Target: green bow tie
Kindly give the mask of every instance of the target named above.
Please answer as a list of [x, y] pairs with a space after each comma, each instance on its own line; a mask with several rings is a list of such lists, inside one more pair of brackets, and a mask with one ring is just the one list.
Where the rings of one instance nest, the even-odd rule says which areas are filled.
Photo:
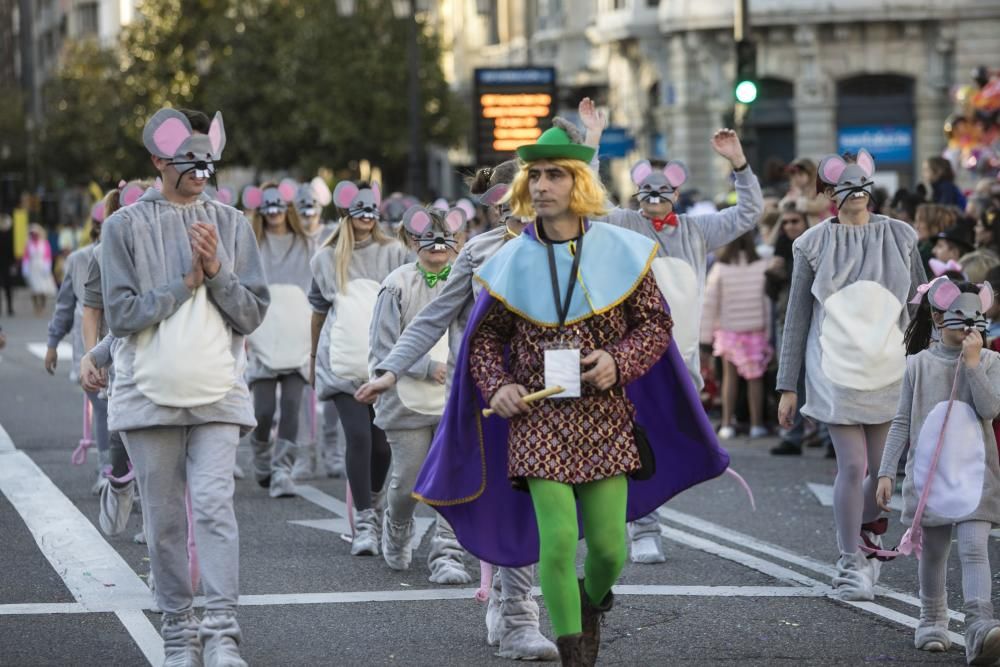
[[417, 266], [428, 286], [432, 288], [435, 287], [438, 282], [447, 280], [448, 276], [450, 275], [451, 265], [445, 267], [436, 273], [429, 272], [418, 263]]

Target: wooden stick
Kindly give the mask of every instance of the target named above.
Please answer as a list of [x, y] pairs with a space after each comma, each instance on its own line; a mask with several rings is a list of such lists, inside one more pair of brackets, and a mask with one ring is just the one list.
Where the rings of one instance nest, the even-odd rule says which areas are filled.
[[[522, 399], [525, 403], [529, 403], [543, 399], [565, 391], [564, 387], [560, 386], [554, 386], [526, 395]], [[482, 410], [482, 417], [489, 417], [496, 413], [491, 407], [486, 409]]]

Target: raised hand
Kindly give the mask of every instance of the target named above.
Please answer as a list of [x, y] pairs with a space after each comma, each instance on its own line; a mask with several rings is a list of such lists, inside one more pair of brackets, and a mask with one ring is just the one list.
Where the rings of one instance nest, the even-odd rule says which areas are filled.
[[593, 101], [589, 97], [585, 97], [580, 102], [578, 106], [578, 112], [582, 123], [588, 132], [601, 132], [607, 127], [607, 114], [602, 110], [598, 109]]
[[734, 168], [739, 168], [746, 164], [746, 158], [739, 138], [734, 130], [727, 128], [716, 130], [711, 140], [712, 147], [717, 153], [728, 160]]
[[210, 278], [217, 273], [221, 265], [217, 257], [217, 247], [218, 239], [215, 227], [204, 222], [197, 222], [192, 225], [189, 235], [191, 239], [193, 249], [200, 260], [206, 275]]

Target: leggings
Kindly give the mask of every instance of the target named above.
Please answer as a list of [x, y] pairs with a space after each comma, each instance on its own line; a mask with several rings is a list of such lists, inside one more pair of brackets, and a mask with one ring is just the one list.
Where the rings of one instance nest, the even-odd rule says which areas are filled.
[[355, 508], [359, 511], [370, 509], [372, 505], [372, 493], [380, 491], [384, 484], [391, 460], [391, 451], [383, 431], [374, 425], [374, 407], [357, 401], [352, 395], [345, 393], [339, 393], [331, 397], [336, 406], [346, 439], [346, 450], [345, 465]]
[[261, 442], [269, 442], [276, 409], [276, 387], [280, 382], [281, 388], [280, 415], [277, 438], [293, 442], [297, 439], [299, 424], [299, 407], [302, 399], [305, 382], [296, 371], [273, 379], [264, 379], [253, 382], [251, 386], [254, 400], [254, 407], [257, 426], [254, 431], [254, 438]]
[[[991, 577], [988, 552], [988, 542], [991, 525], [988, 521], [965, 521], [957, 524], [957, 540], [961, 566], [963, 595], [965, 602], [980, 600], [989, 602], [991, 598]], [[952, 539], [952, 525], [924, 527], [923, 550], [919, 565], [920, 594], [923, 599], [940, 603], [946, 608], [946, 586], [947, 565]]]
[[829, 425], [828, 430], [836, 454], [838, 470], [834, 485], [834, 515], [837, 531], [838, 546], [841, 554], [852, 555], [859, 550], [861, 525], [879, 518], [880, 511], [875, 498], [878, 472], [890, 423], [872, 425]]
[[584, 588], [589, 599], [596, 605], [603, 601], [623, 569], [626, 557], [626, 526], [627, 478], [623, 475], [574, 486], [548, 480], [531, 478], [527, 479], [539, 530], [540, 548], [539, 577], [545, 603], [556, 637], [575, 634], [582, 632], [580, 591], [576, 574], [576, 556], [578, 541], [577, 499], [581, 511], [587, 550], [584, 568]]

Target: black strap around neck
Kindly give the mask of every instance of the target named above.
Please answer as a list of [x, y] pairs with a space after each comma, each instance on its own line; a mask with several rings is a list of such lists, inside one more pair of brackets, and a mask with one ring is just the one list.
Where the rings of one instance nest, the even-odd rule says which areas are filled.
[[576, 245], [566, 294], [565, 302], [561, 299], [554, 247], [551, 242], [546, 243], [552, 288], [560, 328], [564, 328], [578, 276], [584, 236], [582, 233], [576, 240]]

